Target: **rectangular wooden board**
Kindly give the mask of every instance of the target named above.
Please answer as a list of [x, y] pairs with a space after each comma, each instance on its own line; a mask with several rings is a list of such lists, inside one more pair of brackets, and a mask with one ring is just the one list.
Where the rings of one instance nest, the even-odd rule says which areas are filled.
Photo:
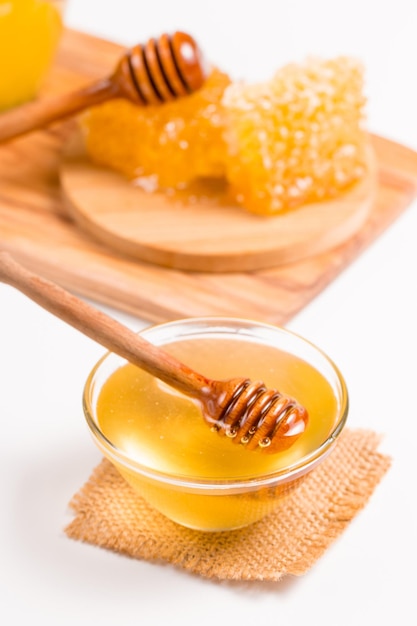
[[[417, 195], [417, 153], [401, 145], [378, 136], [372, 138], [378, 161], [379, 187], [376, 201], [368, 220], [360, 232], [338, 248], [305, 261], [281, 267], [249, 273], [208, 274], [177, 271], [130, 260], [112, 252], [79, 230], [66, 214], [59, 184], [58, 170], [62, 146], [74, 129], [74, 121], [68, 121], [0, 146], [0, 248], [11, 252], [18, 260], [74, 292], [150, 321], [165, 321], [180, 317], [212, 315], [243, 316], [283, 325], [328, 285], [404, 211]], [[67, 29], [55, 64], [41, 97], [70, 90], [110, 74], [123, 50], [119, 45]]]

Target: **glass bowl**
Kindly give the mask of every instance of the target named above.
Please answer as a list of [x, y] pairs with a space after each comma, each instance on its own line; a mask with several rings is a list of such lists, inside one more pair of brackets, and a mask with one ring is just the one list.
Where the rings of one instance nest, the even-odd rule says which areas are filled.
[[112, 353], [108, 353], [95, 365], [86, 382], [83, 395], [84, 414], [93, 439], [100, 450], [139, 495], [158, 511], [181, 525], [202, 531], [223, 531], [241, 528], [259, 520], [280, 506], [285, 506], [285, 499], [332, 450], [345, 424], [348, 413], [348, 394], [345, 382], [339, 370], [329, 357], [309, 341], [283, 328], [250, 320], [221, 317], [184, 319], [154, 326], [140, 332], [144, 338], [172, 353], [180, 360], [210, 378], [225, 379], [241, 376], [264, 381], [268, 388], [274, 388], [294, 397], [307, 408], [309, 419], [307, 429], [292, 447], [283, 452], [269, 454], [262, 450], [250, 451], [242, 445], [211, 431], [195, 402]]

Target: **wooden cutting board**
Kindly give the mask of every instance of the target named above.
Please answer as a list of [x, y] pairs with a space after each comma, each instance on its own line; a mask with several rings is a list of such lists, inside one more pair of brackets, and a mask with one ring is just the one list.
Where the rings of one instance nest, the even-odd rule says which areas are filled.
[[[75, 292], [151, 321], [160, 321], [196, 315], [232, 315], [250, 317], [283, 325], [335, 278], [399, 216], [417, 195], [417, 154], [410, 149], [381, 137], [372, 136], [372, 141], [377, 161], [378, 186], [375, 200], [365, 221], [358, 230], [338, 247], [304, 260], [267, 269], [254, 271], [217, 273], [184, 271], [166, 268], [130, 258], [115, 252], [80, 228], [69, 215], [66, 208], [59, 179], [63, 148], [74, 133], [74, 122], [66, 122], [0, 146], [0, 247], [10, 252], [19, 260]], [[59, 55], [42, 97], [72, 89], [111, 72], [122, 48], [112, 43], [70, 30], [65, 35]]]

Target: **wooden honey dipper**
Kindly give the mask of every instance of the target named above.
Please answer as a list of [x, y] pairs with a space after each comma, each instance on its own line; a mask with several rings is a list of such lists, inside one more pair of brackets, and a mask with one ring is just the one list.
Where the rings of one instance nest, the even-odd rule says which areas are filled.
[[202, 54], [195, 41], [190, 35], [182, 32], [176, 32], [172, 35], [163, 34], [156, 40], [152, 38], [144, 45], [137, 45], [122, 56], [112, 76], [97, 81], [77, 91], [23, 105], [0, 115], [0, 142], [6, 141], [43, 127], [50, 123], [72, 115], [82, 110], [113, 98], [125, 98], [141, 106], [160, 104], [185, 96], [199, 89], [205, 81], [207, 70]]
[[307, 410], [290, 397], [275, 390], [268, 390], [263, 383], [240, 378], [223, 381], [211, 380], [191, 369], [164, 351], [110, 317], [51, 282], [27, 270], [15, 261], [5, 252], [0, 252], [0, 280], [16, 288], [45, 309], [110, 350], [187, 395], [199, 401], [204, 419], [212, 429], [231, 438], [232, 442], [244, 444], [250, 450], [260, 448], [272, 454], [289, 448], [304, 431], [308, 420]]

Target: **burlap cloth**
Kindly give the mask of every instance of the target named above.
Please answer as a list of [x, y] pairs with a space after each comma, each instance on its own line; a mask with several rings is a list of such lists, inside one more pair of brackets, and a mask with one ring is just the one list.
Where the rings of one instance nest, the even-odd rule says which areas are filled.
[[257, 523], [243, 529], [227, 532], [205, 533], [181, 527], [154, 510], [135, 493], [107, 460], [103, 460], [93, 472], [87, 483], [73, 498], [70, 505], [76, 516], [64, 530], [70, 538], [84, 541], [134, 558], [169, 563], [208, 578], [235, 580], [256, 580], [277, 581], [286, 574], [301, 575], [306, 573], [368, 501], [376, 486], [390, 466], [390, 458], [376, 451], [381, 437], [372, 431], [346, 430], [331, 455], [305, 479], [299, 488], [288, 497], [285, 506]]

